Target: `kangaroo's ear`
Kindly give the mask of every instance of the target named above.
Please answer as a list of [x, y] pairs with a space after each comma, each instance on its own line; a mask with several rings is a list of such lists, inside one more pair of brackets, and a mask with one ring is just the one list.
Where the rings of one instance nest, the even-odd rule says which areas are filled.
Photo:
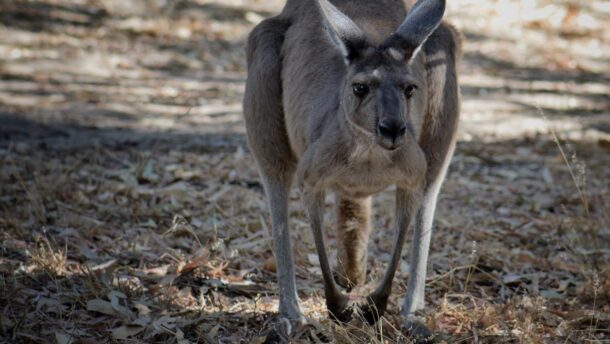
[[415, 57], [427, 39], [440, 24], [445, 10], [445, 0], [418, 0], [415, 4], [409, 11], [406, 17], [395, 33], [386, 40], [382, 46], [390, 50], [392, 56], [409, 61]]
[[361, 29], [348, 17], [327, 0], [317, 0], [318, 6], [322, 15], [324, 29], [330, 41], [341, 53], [344, 57], [346, 64], [348, 64], [359, 56], [359, 51], [367, 45], [365, 36]]

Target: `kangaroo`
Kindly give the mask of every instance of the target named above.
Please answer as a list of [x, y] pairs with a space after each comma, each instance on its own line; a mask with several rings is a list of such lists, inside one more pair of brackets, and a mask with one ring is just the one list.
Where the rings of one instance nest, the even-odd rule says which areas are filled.
[[[393, 248], [387, 270], [379, 285], [367, 298], [362, 310], [368, 321], [375, 322], [385, 311], [408, 228], [413, 226], [413, 241], [407, 289], [402, 313], [407, 330], [419, 324], [415, 312], [423, 308], [426, 271], [431, 232], [437, 197], [455, 147], [460, 101], [457, 66], [461, 53], [461, 36], [457, 30], [442, 20], [446, 0], [418, 0], [408, 12], [402, 0], [288, 0], [281, 14], [258, 23], [249, 36], [247, 46], [248, 73], [244, 101], [244, 115], [249, 145], [258, 167], [270, 208], [274, 254], [276, 258], [279, 289], [279, 313], [289, 332], [304, 322], [297, 293], [289, 230], [288, 208], [289, 192], [294, 180], [301, 189], [320, 262], [327, 307], [332, 318], [348, 322], [352, 310], [347, 297], [337, 284], [348, 289], [365, 282], [370, 219], [371, 196], [391, 186], [396, 185], [395, 231], [392, 238]], [[333, 272], [327, 257], [323, 232], [324, 201], [327, 191], [336, 195], [338, 261]]]

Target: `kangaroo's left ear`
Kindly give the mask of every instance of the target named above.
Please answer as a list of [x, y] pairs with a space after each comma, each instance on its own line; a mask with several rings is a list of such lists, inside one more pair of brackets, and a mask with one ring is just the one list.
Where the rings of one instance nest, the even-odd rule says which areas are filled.
[[348, 16], [343, 13], [327, 0], [318, 0], [317, 2], [323, 18], [323, 27], [330, 41], [334, 47], [340, 51], [344, 58], [346, 64], [351, 63], [358, 55], [360, 50], [366, 46], [366, 37], [362, 31]]
[[381, 46], [390, 50], [391, 56], [409, 61], [415, 57], [427, 39], [436, 29], [440, 25], [445, 9], [445, 0], [418, 0], [408, 13], [406, 17], [395, 33], [388, 38]]

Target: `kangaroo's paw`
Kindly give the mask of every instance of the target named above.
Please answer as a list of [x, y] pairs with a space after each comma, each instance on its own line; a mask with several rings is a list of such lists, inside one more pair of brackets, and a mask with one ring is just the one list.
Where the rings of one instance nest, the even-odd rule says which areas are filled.
[[415, 343], [419, 344], [423, 344], [436, 343], [437, 341], [436, 335], [425, 325], [423, 319], [417, 318], [419, 317], [410, 316], [402, 324], [401, 328], [408, 338], [412, 339]]
[[270, 344], [281, 343], [287, 343], [300, 334], [307, 325], [305, 318], [301, 315], [294, 317], [288, 317], [280, 315], [274, 322], [274, 323], [268, 331], [264, 343]]
[[359, 305], [359, 309], [360, 313], [365, 320], [371, 325], [376, 323], [384, 314], [385, 308], [378, 307], [373, 303], [364, 303]]
[[359, 304], [359, 309], [360, 313], [367, 322], [372, 325], [376, 323], [384, 314], [387, 308], [388, 297], [384, 297], [374, 293], [371, 293], [366, 299], [366, 303]]
[[353, 312], [353, 306], [350, 304], [349, 299], [346, 295], [340, 294], [332, 300], [327, 299], [327, 306], [331, 319], [337, 322], [344, 323], [351, 321]]

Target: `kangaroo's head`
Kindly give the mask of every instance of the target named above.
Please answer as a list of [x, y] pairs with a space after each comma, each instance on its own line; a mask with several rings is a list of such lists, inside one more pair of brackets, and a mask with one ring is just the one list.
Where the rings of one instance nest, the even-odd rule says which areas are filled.
[[347, 72], [341, 95], [341, 107], [351, 128], [374, 137], [379, 145], [388, 150], [393, 150], [401, 146], [409, 135], [416, 139], [419, 134], [419, 125], [424, 114], [425, 94], [425, 72], [422, 67], [412, 63], [425, 41], [440, 24], [445, 8], [445, 0], [419, 0], [409, 12], [397, 30], [380, 45], [373, 45], [358, 26], [348, 17], [327, 0], [317, 0], [324, 20], [324, 28], [331, 43], [343, 55]]

